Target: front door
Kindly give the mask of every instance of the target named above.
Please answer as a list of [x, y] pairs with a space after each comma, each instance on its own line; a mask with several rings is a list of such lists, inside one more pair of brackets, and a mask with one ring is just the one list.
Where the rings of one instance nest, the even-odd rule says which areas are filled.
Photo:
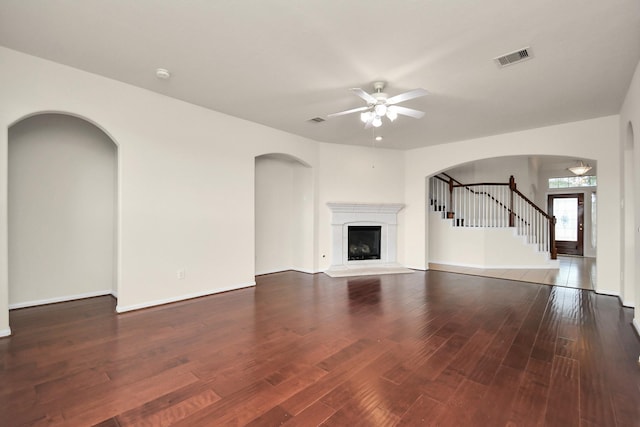
[[556, 246], [558, 254], [578, 255], [583, 256], [584, 216], [584, 195], [580, 193], [574, 194], [553, 194], [548, 196], [548, 203], [549, 215], [556, 217], [556, 225], [555, 230]]

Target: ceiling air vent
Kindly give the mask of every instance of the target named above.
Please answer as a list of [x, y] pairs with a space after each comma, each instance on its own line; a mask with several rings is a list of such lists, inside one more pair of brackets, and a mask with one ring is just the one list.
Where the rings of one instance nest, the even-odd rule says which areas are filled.
[[327, 120], [321, 117], [315, 117], [308, 120], [310, 122], [318, 123], [322, 123], [323, 122]]
[[504, 67], [510, 65], [530, 59], [532, 56], [530, 48], [528, 47], [494, 58], [494, 59], [500, 67]]

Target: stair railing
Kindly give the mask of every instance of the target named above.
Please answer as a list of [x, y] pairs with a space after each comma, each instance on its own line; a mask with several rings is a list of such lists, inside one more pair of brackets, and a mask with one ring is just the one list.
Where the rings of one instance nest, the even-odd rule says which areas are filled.
[[429, 195], [431, 210], [442, 212], [442, 216], [453, 220], [453, 225], [459, 227], [516, 227], [518, 234], [526, 237], [527, 242], [537, 244], [540, 251], [548, 252], [551, 259], [557, 259], [557, 252], [555, 242], [555, 217], [550, 216], [518, 190], [513, 176], [511, 176], [508, 183], [487, 183], [463, 184], [445, 173], [432, 177], [429, 181]]

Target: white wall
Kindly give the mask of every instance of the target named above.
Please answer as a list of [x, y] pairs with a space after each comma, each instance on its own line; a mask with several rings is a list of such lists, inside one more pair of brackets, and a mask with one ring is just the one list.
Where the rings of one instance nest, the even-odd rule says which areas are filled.
[[28, 118], [11, 127], [9, 134], [9, 304], [14, 308], [88, 296], [108, 294], [115, 290], [115, 258], [116, 146], [104, 133], [93, 125], [80, 119], [64, 115], [46, 114]]
[[631, 246], [635, 249], [626, 253], [626, 263], [632, 263], [635, 267], [633, 282], [627, 280], [625, 290], [625, 299], [634, 301], [635, 308], [634, 325], [640, 335], [640, 227], [640, 142], [639, 138], [640, 132], [640, 64], [638, 64], [621, 110], [619, 123], [620, 147], [633, 146], [632, 154], [633, 158], [629, 166], [633, 168], [633, 172], [624, 175], [629, 179], [633, 179], [632, 183], [626, 181], [624, 186], [634, 188], [634, 197], [633, 208], [629, 203], [625, 203], [626, 209], [634, 209], [634, 222], [632, 230], [626, 230], [624, 237], [630, 241], [624, 246]]
[[405, 217], [405, 248], [413, 248], [404, 255], [404, 264], [412, 268], [427, 269], [429, 231], [426, 216], [425, 177], [461, 164], [487, 158], [506, 156], [552, 155], [595, 159], [598, 163], [599, 198], [598, 220], [601, 225], [598, 229], [598, 292], [620, 295], [620, 220], [619, 209], [621, 197], [619, 167], [619, 116], [609, 116], [600, 118], [517, 132], [405, 151], [406, 168], [405, 173], [406, 202]]

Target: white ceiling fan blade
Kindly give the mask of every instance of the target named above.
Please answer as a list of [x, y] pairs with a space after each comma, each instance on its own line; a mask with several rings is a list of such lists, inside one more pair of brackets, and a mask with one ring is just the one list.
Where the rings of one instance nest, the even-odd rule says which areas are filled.
[[391, 110], [398, 114], [412, 117], [418, 119], [422, 118], [425, 114], [424, 112], [417, 110], [405, 107], [394, 105], [389, 107], [389, 110]]
[[374, 104], [378, 101], [374, 97], [360, 88], [351, 88], [350, 90], [363, 99], [369, 104]]
[[359, 112], [361, 112], [369, 109], [371, 107], [365, 106], [364, 107], [360, 107], [335, 113], [329, 114], [326, 116], [329, 118]]
[[391, 97], [387, 99], [386, 104], [391, 105], [406, 101], [408, 100], [427, 95], [429, 93], [425, 89], [419, 88]]

